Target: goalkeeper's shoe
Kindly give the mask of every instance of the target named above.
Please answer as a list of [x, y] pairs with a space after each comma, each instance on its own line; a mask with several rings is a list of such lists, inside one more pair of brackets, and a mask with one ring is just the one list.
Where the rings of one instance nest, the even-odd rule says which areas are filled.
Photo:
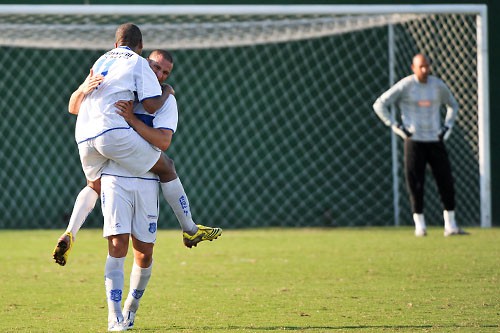
[[418, 237], [423, 237], [427, 236], [427, 232], [426, 229], [422, 229], [418, 228], [420, 229], [415, 229], [415, 236]]
[[71, 232], [65, 232], [59, 239], [57, 244], [53, 252], [53, 258], [57, 264], [63, 266], [67, 263], [68, 257], [72, 247], [73, 243], [73, 236]]
[[466, 231], [460, 228], [455, 228], [457, 229], [445, 229], [444, 231], [444, 235], [445, 237], [459, 235], [469, 235], [469, 232]]
[[201, 225], [197, 225], [198, 229], [194, 235], [190, 235], [186, 232], [183, 232], [183, 242], [186, 247], [190, 248], [194, 246], [196, 247], [199, 242], [208, 240], [211, 241], [218, 238], [222, 233], [222, 228], [213, 228]]

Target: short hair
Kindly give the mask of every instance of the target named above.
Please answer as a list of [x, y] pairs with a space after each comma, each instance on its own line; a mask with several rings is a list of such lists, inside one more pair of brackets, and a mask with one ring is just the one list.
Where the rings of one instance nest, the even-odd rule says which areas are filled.
[[155, 49], [150, 53], [149, 57], [153, 56], [156, 54], [158, 54], [168, 61], [173, 64], [174, 63], [173, 56], [169, 51], [162, 49]]
[[131, 23], [126, 23], [119, 26], [116, 31], [115, 37], [115, 41], [118, 46], [127, 46], [133, 49], [139, 46], [142, 42], [142, 34], [138, 26]]

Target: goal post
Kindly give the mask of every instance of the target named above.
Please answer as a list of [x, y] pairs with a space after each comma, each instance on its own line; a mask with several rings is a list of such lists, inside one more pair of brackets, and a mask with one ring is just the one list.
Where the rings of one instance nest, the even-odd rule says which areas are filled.
[[[447, 82], [460, 104], [459, 117], [448, 143], [457, 190], [457, 220], [463, 226], [491, 227], [490, 151], [486, 5], [0, 5], [0, 68], [3, 74], [0, 85], [5, 96], [0, 101], [5, 120], [0, 125], [5, 138], [0, 143], [0, 161], [4, 167], [0, 208], [5, 214], [0, 219], [0, 228], [64, 227], [78, 192], [85, 183], [73, 138], [74, 118], [66, 114], [66, 105], [70, 94], [86, 76], [88, 69], [101, 53], [113, 47], [115, 29], [120, 23], [133, 22], [142, 29], [146, 54], [154, 48], [166, 48], [174, 53], [175, 69], [168, 81], [175, 87], [180, 113], [179, 129], [167, 153], [172, 157], [188, 194], [195, 220], [227, 227], [411, 225], [411, 217], [402, 170], [402, 145], [376, 117], [371, 107], [375, 99], [395, 81], [408, 74], [412, 55], [417, 52], [426, 53], [433, 60], [433, 71]], [[442, 225], [442, 210], [433, 181], [430, 175], [426, 181], [426, 214], [430, 225]], [[161, 215], [167, 226], [177, 226], [166, 206]], [[89, 225], [100, 226], [98, 211], [90, 217]]]

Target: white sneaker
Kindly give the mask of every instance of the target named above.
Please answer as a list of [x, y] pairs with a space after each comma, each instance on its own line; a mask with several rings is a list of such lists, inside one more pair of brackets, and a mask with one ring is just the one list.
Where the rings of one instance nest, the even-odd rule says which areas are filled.
[[457, 229], [445, 229], [444, 231], [444, 235], [445, 237], [457, 235], [469, 235], [469, 232], [466, 231], [460, 228], [455, 228]]
[[108, 319], [108, 331], [126, 331], [128, 328], [125, 324], [123, 317], [122, 318]]
[[123, 311], [125, 320], [124, 325], [128, 328], [126, 329], [133, 328], [135, 319], [136, 313], [131, 311]]
[[426, 229], [415, 229], [415, 236], [418, 237], [423, 237], [427, 236], [427, 234]]

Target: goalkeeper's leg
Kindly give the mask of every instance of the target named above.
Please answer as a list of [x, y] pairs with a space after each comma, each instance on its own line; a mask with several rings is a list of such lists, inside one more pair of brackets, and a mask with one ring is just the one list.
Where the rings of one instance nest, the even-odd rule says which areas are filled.
[[405, 140], [404, 149], [405, 174], [407, 189], [408, 189], [412, 212], [415, 225], [415, 235], [418, 237], [427, 235], [425, 219], [423, 214], [424, 202], [424, 194], [425, 172], [426, 162], [425, 155], [423, 152], [423, 147], [419, 143], [409, 140]]

